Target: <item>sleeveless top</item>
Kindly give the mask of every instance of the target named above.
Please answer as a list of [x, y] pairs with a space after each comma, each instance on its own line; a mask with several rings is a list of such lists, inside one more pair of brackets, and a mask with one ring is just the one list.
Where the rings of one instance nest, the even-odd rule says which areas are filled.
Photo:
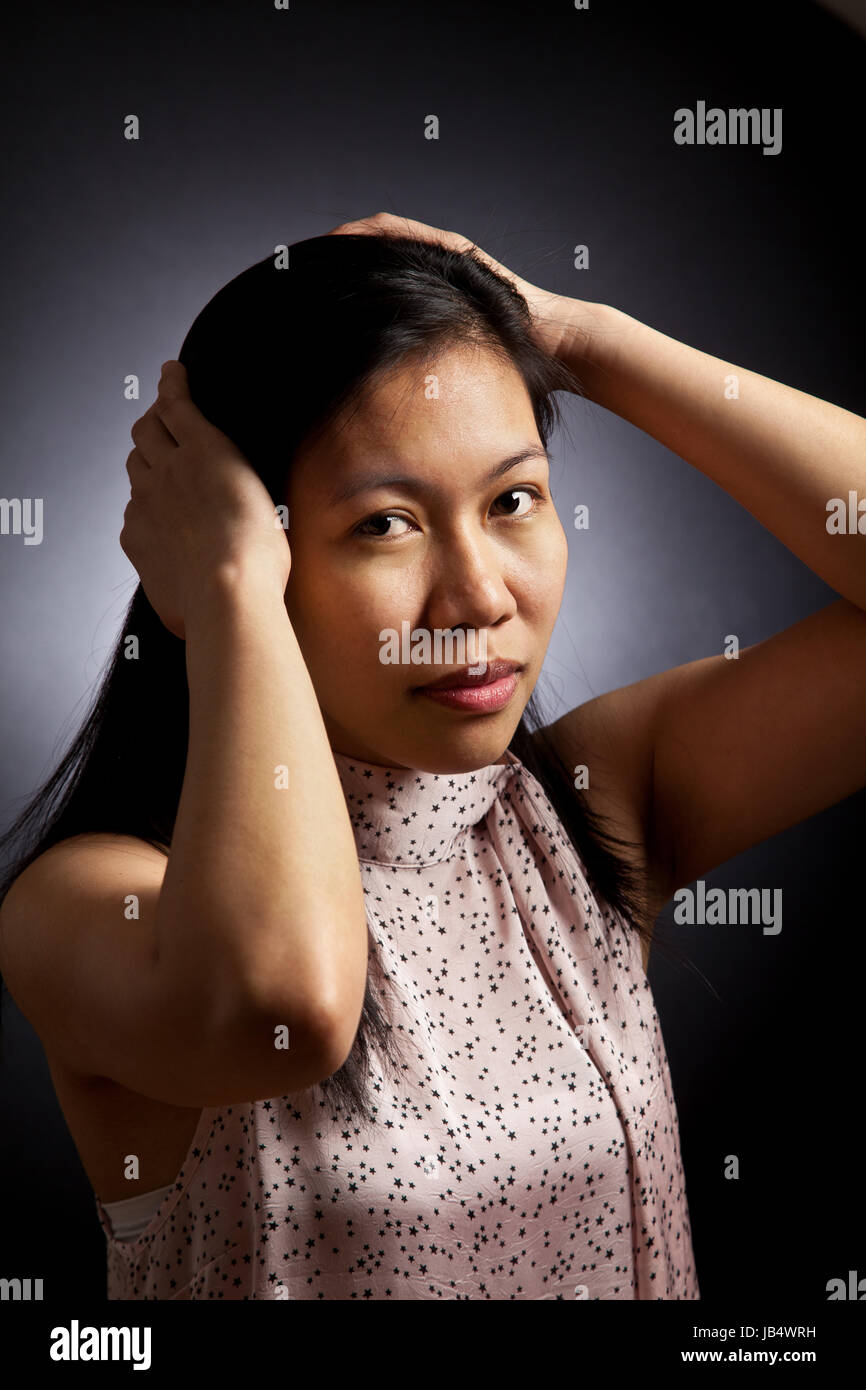
[[268, 1100], [204, 1108], [176, 1184], [152, 1194], [157, 1206], [138, 1235], [126, 1240], [97, 1196], [95, 1208], [107, 1240], [107, 1290], [109, 1299], [699, 1299], [674, 1097], [662, 1034], [635, 933], [595, 899], [580, 860], [540, 783], [509, 750], [506, 761], [469, 772], [440, 774], [388, 768], [334, 753], [356, 840], [370, 934], [369, 971], [400, 1059], [398, 1071], [374, 1049], [366, 1077], [375, 1123], [329, 1100], [326, 1086]]

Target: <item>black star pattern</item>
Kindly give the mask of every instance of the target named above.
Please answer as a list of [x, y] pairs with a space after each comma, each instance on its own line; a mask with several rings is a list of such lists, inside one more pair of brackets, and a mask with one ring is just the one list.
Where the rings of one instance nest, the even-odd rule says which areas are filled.
[[574, 1299], [585, 1285], [590, 1299], [698, 1299], [675, 1107], [662, 1035], [636, 938], [592, 893], [584, 869], [541, 786], [518, 760], [448, 776], [374, 766], [337, 753], [336, 759], [354, 832], [373, 942], [370, 967], [405, 1060], [397, 1079], [373, 1061], [368, 1080], [376, 1118], [372, 1127], [328, 1101], [325, 1089], [203, 1111], [176, 1184], [153, 1195], [158, 1202], [136, 1240], [113, 1238], [107, 1206], [96, 1205], [107, 1239], [109, 1297], [128, 1299]]

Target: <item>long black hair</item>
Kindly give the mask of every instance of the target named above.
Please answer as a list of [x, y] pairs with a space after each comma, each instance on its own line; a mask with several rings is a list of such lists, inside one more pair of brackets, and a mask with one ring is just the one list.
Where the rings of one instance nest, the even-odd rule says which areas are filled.
[[[222, 288], [197, 316], [180, 350], [193, 400], [206, 417], [236, 443], [266, 485], [276, 506], [285, 504], [287, 477], [295, 452], [338, 419], [376, 374], [463, 341], [478, 343], [513, 364], [524, 380], [544, 446], [560, 416], [556, 390], [583, 393], [580, 381], [563, 363], [543, 352], [530, 337], [530, 315], [524, 298], [473, 252], [460, 253], [431, 242], [395, 236], [339, 234], [312, 238], [256, 263]], [[56, 769], [0, 839], [0, 852], [15, 851], [0, 880], [0, 904], [19, 873], [52, 845], [84, 831], [136, 835], [168, 855], [183, 782], [187, 752], [189, 703], [184, 644], [161, 623], [139, 582], [91, 709]], [[542, 784], [584, 864], [595, 894], [643, 938], [652, 930], [643, 916], [640, 876], [619, 852], [627, 843], [607, 833], [603, 821], [585, 806], [544, 730], [537, 693], [533, 692], [509, 747]], [[351, 1053], [342, 1067], [320, 1085], [329, 1102], [372, 1121], [368, 1084], [371, 1049], [398, 1068], [393, 1031], [368, 975], [362, 1015]], [[139, 660], [125, 659], [125, 635], [133, 633], [139, 638]]]

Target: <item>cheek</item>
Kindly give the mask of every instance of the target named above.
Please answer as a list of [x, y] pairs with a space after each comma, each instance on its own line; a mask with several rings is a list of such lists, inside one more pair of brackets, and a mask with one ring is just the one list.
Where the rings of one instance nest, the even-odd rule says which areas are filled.
[[401, 620], [411, 617], [407, 585], [394, 577], [372, 576], [356, 570], [351, 576], [329, 572], [320, 565], [315, 568], [293, 564], [286, 596], [286, 607], [306, 660], [319, 679], [342, 684], [344, 677], [355, 678], [362, 672], [379, 675], [383, 669], [379, 656], [382, 643], [379, 633], [386, 629], [400, 630]]
[[562, 526], [557, 525], [558, 542], [552, 546], [552, 560], [553, 586], [555, 591], [557, 607], [561, 601], [564, 593], [567, 574], [568, 558], [568, 541]]
[[533, 537], [533, 544], [522, 556], [516, 580], [519, 584], [526, 607], [540, 618], [547, 617], [551, 609], [557, 611], [564, 592], [568, 555], [568, 542], [561, 525], [557, 520]]

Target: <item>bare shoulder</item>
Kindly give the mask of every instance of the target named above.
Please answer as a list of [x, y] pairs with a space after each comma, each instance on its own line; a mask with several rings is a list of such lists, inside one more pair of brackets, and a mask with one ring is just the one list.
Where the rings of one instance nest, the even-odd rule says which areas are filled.
[[46, 850], [31, 862], [12, 883], [0, 908], [0, 968], [4, 968], [4, 943], [8, 941], [12, 926], [48, 907], [63, 907], [62, 921], [68, 922], [75, 909], [76, 888], [90, 894], [94, 889], [101, 894], [112, 895], [117, 887], [129, 885], [131, 871], [136, 881], [158, 886], [162, 883], [169, 855], [137, 836], [102, 832], [85, 832], [60, 841]]
[[43, 932], [62, 932], [74, 924], [79, 904], [85, 905], [90, 918], [95, 899], [115, 901], [116, 891], [136, 885], [158, 893], [168, 861], [167, 852], [161, 852], [148, 842], [133, 836], [91, 831], [67, 838], [50, 847], [30, 863], [12, 883], [0, 908], [0, 968], [5, 976], [19, 958], [30, 949], [41, 950], [44, 945]]
[[344, 1041], [298, 1018], [291, 1057], [273, 1047], [274, 1007], [235, 981], [233, 996], [227, 999], [223, 973], [218, 979], [205, 960], [186, 973], [169, 970], [159, 949], [160, 902], [169, 856], [138, 837], [90, 833], [59, 842], [33, 861], [12, 885], [0, 914], [0, 966], [14, 1000], [36, 1032], [62, 1086], [64, 1078], [105, 1079], [145, 1100], [190, 1110], [267, 1098], [308, 1087], [331, 1075], [345, 1060]]
[[66, 1059], [66, 1065], [75, 1068], [76, 1051], [64, 1022], [76, 1009], [75, 1000], [88, 996], [94, 979], [105, 979], [118, 987], [138, 973], [139, 978], [152, 968], [154, 945], [151, 923], [168, 862], [167, 854], [135, 836], [88, 832], [57, 842], [32, 861], [13, 882], [0, 909], [0, 971], [15, 1002], [36, 1030], [47, 1052]]
[[130, 864], [135, 864], [137, 871], [164, 874], [168, 852], [160, 850], [147, 841], [131, 835], [102, 832], [82, 832], [52, 845], [31, 862], [13, 882], [0, 910], [0, 921], [5, 916], [7, 921], [13, 902], [16, 911], [49, 886], [74, 874], [77, 880], [88, 881], [93, 875], [102, 876], [115, 872], [127, 873]]

